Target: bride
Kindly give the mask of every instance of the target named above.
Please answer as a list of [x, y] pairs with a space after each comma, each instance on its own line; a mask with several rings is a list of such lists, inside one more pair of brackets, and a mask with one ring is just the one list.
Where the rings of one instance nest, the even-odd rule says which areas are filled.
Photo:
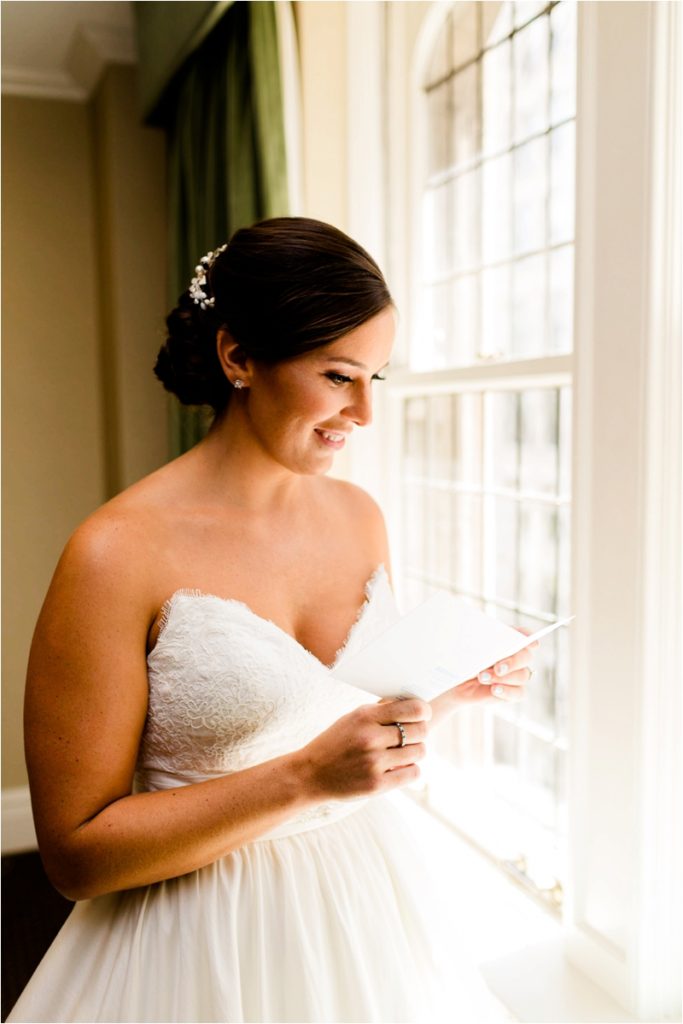
[[204, 441], [101, 507], [75, 531], [61, 556], [38, 622], [30, 656], [26, 700], [26, 749], [38, 841], [48, 876], [77, 905], [8, 1019], [12, 1021], [386, 1021], [502, 1019], [500, 1011], [456, 955], [451, 933], [467, 929], [448, 905], [448, 878], [430, 881], [430, 864], [404, 814], [399, 789], [418, 777], [430, 728], [468, 701], [520, 699], [530, 672], [531, 649], [512, 657], [493, 687], [474, 679], [429, 704], [416, 699], [379, 702], [331, 677], [330, 669], [396, 620], [385, 527], [379, 507], [361, 488], [325, 475], [352, 432], [372, 420], [372, 394], [390, 360], [396, 313], [380, 269], [359, 245], [330, 225], [304, 218], [279, 218], [244, 229], [201, 261], [189, 288], [167, 320], [168, 333], [154, 372], [183, 403], [212, 405], [216, 416]]

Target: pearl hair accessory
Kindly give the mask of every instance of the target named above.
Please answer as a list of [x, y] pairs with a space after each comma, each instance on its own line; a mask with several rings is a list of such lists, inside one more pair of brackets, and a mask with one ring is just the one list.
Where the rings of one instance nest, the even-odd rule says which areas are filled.
[[201, 258], [195, 269], [195, 275], [192, 280], [188, 290], [195, 303], [200, 305], [200, 309], [213, 308], [215, 304], [215, 296], [208, 296], [205, 289], [207, 284], [207, 271], [211, 268], [218, 257], [227, 247], [227, 243], [211, 251]]

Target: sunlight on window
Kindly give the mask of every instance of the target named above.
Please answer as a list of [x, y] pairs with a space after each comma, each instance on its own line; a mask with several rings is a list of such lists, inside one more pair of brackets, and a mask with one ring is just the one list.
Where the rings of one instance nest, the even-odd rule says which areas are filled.
[[[453, 3], [447, 12], [423, 82], [428, 141], [422, 194], [421, 291], [410, 347], [411, 390], [403, 396], [403, 503], [402, 596], [407, 607], [444, 588], [511, 624], [532, 630], [570, 613], [571, 378], [552, 363], [572, 350], [573, 312], [576, 4], [562, 0], [549, 3]], [[430, 805], [544, 893], [547, 902], [559, 906], [564, 867], [568, 682], [567, 639], [560, 631], [541, 646], [525, 702], [469, 710], [444, 729], [438, 744], [444, 767], [426, 787]], [[505, 386], [488, 383], [487, 373], [503, 361], [508, 367]], [[422, 371], [440, 371], [438, 386], [419, 385]]]

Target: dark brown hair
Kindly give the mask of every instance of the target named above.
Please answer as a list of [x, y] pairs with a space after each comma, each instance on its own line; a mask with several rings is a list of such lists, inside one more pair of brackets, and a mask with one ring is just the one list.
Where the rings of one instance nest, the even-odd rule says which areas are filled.
[[337, 228], [317, 220], [299, 217], [287, 217], [265, 220], [236, 232], [208, 272], [207, 294], [215, 299], [215, 305], [202, 310], [187, 292], [182, 294], [175, 309], [167, 316], [168, 337], [159, 352], [154, 371], [164, 387], [187, 405], [210, 405], [217, 413], [226, 406], [232, 389], [220, 365], [216, 350], [217, 331], [225, 326], [248, 356], [269, 365], [290, 359], [340, 338], [392, 304], [392, 299], [380, 268], [361, 246]]

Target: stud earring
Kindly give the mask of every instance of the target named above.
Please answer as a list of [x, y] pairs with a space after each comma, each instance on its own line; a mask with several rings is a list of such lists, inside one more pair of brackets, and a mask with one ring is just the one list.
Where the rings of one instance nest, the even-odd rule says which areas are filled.
[[244, 383], [241, 379], [236, 379], [233, 383], [234, 388], [239, 389], [240, 389], [244, 388], [245, 384]]

